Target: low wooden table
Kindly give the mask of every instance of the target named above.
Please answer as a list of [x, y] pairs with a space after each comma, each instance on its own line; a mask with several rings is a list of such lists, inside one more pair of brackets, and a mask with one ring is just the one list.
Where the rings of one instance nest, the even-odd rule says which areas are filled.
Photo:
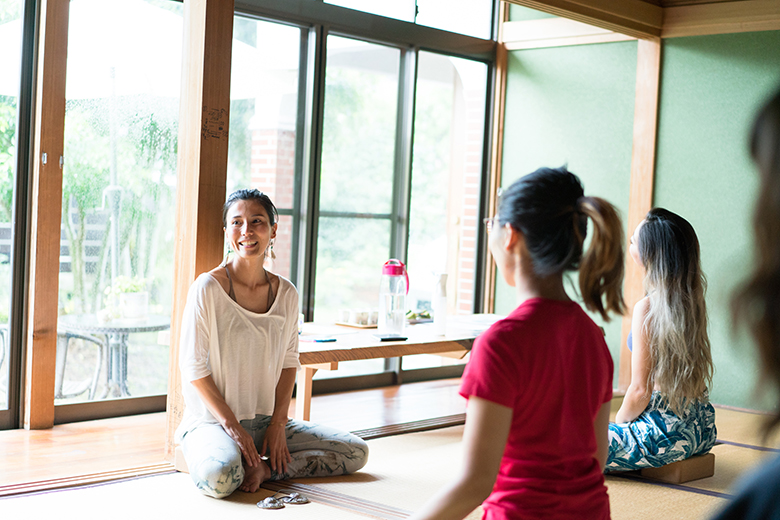
[[[302, 367], [297, 379], [296, 419], [309, 420], [310, 414], [312, 379], [318, 369], [336, 370], [341, 361], [389, 358], [419, 354], [431, 354], [462, 359], [470, 350], [476, 337], [503, 316], [488, 314], [477, 314], [450, 317], [445, 335], [435, 335], [432, 324], [407, 325], [404, 335], [409, 339], [405, 341], [381, 341], [374, 336], [376, 329], [358, 329], [344, 326], [313, 323], [305, 323], [299, 344], [300, 360]], [[335, 342], [314, 342], [313, 339], [322, 339], [327, 337], [334, 338]]]

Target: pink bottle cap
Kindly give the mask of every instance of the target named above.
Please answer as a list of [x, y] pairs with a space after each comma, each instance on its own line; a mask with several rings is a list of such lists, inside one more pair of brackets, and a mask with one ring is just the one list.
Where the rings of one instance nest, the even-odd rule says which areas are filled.
[[395, 259], [391, 259], [384, 263], [382, 270], [382, 275], [399, 276], [404, 275], [406, 279], [406, 294], [408, 294], [409, 286], [409, 281], [405, 266], [400, 260]]

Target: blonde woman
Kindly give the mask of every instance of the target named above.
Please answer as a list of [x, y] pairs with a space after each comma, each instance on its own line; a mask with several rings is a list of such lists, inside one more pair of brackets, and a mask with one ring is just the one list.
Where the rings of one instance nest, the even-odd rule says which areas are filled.
[[690, 223], [680, 216], [661, 208], [655, 208], [648, 213], [645, 220], [638, 225], [632, 237], [629, 252], [634, 261], [645, 270], [644, 284], [646, 296], [634, 306], [631, 332], [627, 340], [631, 352], [631, 381], [616, 417], [616, 422], [609, 425], [609, 449], [606, 471], [622, 471], [661, 466], [709, 451], [716, 441], [715, 413], [709, 399], [707, 387], [711, 383], [713, 368], [708, 337], [705, 298], [706, 282], [700, 266], [699, 242]]

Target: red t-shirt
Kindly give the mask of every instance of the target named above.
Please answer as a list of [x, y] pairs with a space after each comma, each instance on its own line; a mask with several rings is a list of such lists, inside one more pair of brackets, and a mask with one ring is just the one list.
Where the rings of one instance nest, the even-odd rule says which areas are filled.
[[460, 392], [463, 397], [476, 396], [513, 409], [513, 415], [510, 432], [495, 485], [491, 494], [483, 504], [485, 519], [610, 519], [609, 501], [603, 475], [595, 456], [597, 446], [592, 424], [602, 404], [611, 400], [613, 364], [601, 330], [576, 303], [536, 298], [524, 302], [506, 318], [496, 323], [476, 340], [463, 376]]

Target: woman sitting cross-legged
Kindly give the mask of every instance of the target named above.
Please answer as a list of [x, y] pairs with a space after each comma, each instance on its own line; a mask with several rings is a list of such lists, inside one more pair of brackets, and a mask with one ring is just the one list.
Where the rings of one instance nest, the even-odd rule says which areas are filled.
[[[564, 273], [577, 270], [584, 305], [608, 319], [608, 312], [623, 313], [622, 284], [624, 260], [622, 226], [616, 208], [601, 198], [585, 196], [580, 179], [564, 168], [542, 168], [517, 180], [502, 195], [496, 217], [488, 221], [490, 251], [504, 280], [515, 289], [518, 307], [476, 339], [459, 393], [469, 399], [463, 441], [464, 464], [455, 479], [412, 517], [416, 520], [461, 519], [482, 503], [485, 520], [539, 519], [608, 520], [611, 512], [603, 472], [606, 453], [613, 364], [602, 332], [577, 302], [568, 297], [564, 284]], [[590, 220], [593, 232], [587, 252], [582, 252]]]
[[680, 216], [661, 208], [650, 211], [632, 235], [629, 252], [634, 261], [645, 270], [644, 284], [647, 295], [635, 305], [628, 345], [631, 352], [631, 380], [615, 422], [609, 424], [609, 449], [606, 472], [624, 471], [661, 466], [708, 452], [716, 441], [715, 411], [709, 401], [707, 386], [711, 383], [713, 367], [707, 330], [707, 316], [704, 297], [706, 284], [700, 265], [699, 243], [691, 224]]
[[350, 433], [302, 421], [289, 420], [287, 416], [299, 361], [298, 356], [298, 294], [291, 282], [264, 269], [265, 256], [272, 252], [278, 224], [276, 208], [267, 196], [256, 190], [240, 190], [231, 194], [223, 208], [223, 229], [233, 255], [218, 267], [199, 276], [190, 288], [182, 322], [180, 361], [183, 394], [186, 406], [183, 419], [176, 433], [176, 442], [181, 444], [192, 479], [203, 493], [216, 498], [226, 497], [236, 490], [255, 492], [263, 481], [287, 478], [338, 475], [357, 471], [365, 465], [368, 453], [366, 442]]

